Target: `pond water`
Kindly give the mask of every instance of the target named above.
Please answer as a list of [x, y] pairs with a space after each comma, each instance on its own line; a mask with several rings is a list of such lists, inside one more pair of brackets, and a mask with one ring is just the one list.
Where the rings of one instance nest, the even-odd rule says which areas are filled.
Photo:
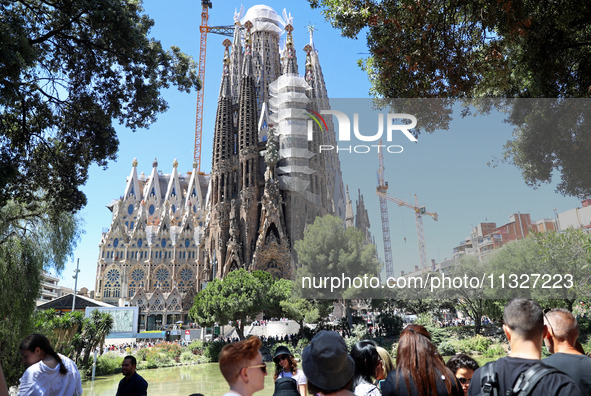
[[[167, 396], [187, 396], [194, 393], [200, 393], [206, 396], [221, 396], [230, 389], [220, 371], [217, 363], [208, 363], [196, 365], [154, 369], [137, 370], [139, 374], [149, 382], [148, 395]], [[82, 383], [84, 396], [115, 396], [119, 381], [124, 377], [120, 374], [96, 377], [94, 382], [89, 380]], [[265, 389], [255, 394], [257, 396], [272, 396], [274, 388], [272, 377], [273, 363], [266, 363], [269, 374], [265, 378]]]

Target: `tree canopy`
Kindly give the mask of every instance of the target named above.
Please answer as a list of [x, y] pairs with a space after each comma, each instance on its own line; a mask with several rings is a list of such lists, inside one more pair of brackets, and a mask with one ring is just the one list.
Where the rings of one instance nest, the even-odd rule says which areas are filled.
[[337, 298], [342, 299], [345, 291], [356, 288], [343, 283], [333, 288], [331, 284], [318, 288], [303, 287], [302, 277], [313, 278], [317, 280], [328, 278], [335, 279], [362, 277], [365, 275], [377, 277], [380, 270], [380, 264], [377, 258], [375, 245], [367, 242], [364, 232], [353, 227], [346, 228], [342, 219], [331, 215], [317, 217], [313, 224], [307, 226], [304, 232], [304, 238], [296, 242], [294, 247], [297, 254], [299, 268], [296, 273], [296, 285], [302, 288], [297, 290], [303, 298], [327, 298], [332, 299]]
[[[588, 28], [588, 21], [591, 17], [591, 3], [574, 0], [543, 2], [532, 0], [467, 1], [453, 0], [415, 1], [385, 0], [308, 0], [313, 8], [320, 8], [327, 19], [347, 37], [354, 38], [365, 32], [370, 56], [360, 63], [372, 84], [372, 94], [380, 98], [591, 98], [591, 33]], [[527, 183], [533, 186], [551, 182], [554, 174], [560, 174], [561, 180], [557, 188], [561, 194], [583, 197], [591, 195], [591, 173], [587, 165], [591, 154], [591, 143], [587, 126], [559, 127], [550, 121], [551, 128], [518, 128], [505, 148], [505, 160], [514, 164], [521, 170]], [[579, 122], [582, 117], [573, 114], [572, 122]], [[507, 107], [512, 108], [512, 103], [503, 103]], [[561, 119], [547, 117], [553, 121]]]
[[208, 283], [207, 287], [195, 295], [194, 304], [190, 310], [190, 315], [197, 323], [207, 326], [211, 326], [216, 322], [222, 325], [226, 324], [230, 321], [234, 322], [240, 338], [244, 340], [244, 328], [246, 320], [254, 317], [265, 309], [265, 294], [268, 290], [267, 275], [258, 270], [251, 274], [243, 268], [229, 272], [222, 280], [217, 278]]
[[148, 36], [154, 21], [142, 13], [141, 1], [93, 0], [72, 0], [57, 2], [38, 0], [0, 0], [0, 197], [0, 207], [10, 200], [27, 205], [32, 212], [40, 201], [49, 202], [51, 210], [75, 212], [85, 205], [86, 197], [79, 189], [87, 180], [89, 166], [94, 163], [103, 166], [116, 157], [118, 141], [113, 124], [115, 120], [132, 129], [149, 126], [167, 106], [159, 91], [172, 85], [184, 92], [200, 87], [192, 59], [175, 46], [166, 51], [158, 41]]

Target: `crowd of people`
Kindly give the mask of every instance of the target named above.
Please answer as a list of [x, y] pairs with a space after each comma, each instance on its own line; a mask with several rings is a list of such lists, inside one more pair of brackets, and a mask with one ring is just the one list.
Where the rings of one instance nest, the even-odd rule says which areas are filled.
[[[355, 343], [349, 352], [344, 338], [338, 332], [326, 330], [319, 331], [302, 351], [301, 370], [287, 347], [281, 346], [275, 350], [274, 396], [303, 396], [306, 392], [319, 396], [398, 396], [402, 395], [435, 396], [474, 396], [482, 394], [499, 395], [518, 395], [565, 396], [591, 395], [591, 358], [587, 357], [577, 341], [578, 329], [576, 318], [565, 309], [552, 309], [546, 315], [535, 301], [517, 297], [506, 304], [503, 316], [503, 329], [510, 346], [509, 355], [480, 367], [474, 359], [464, 354], [455, 355], [446, 363], [432, 342], [430, 333], [422, 325], [410, 324], [402, 330], [394, 364], [388, 352], [369, 339]], [[223, 396], [250, 396], [263, 389], [267, 369], [259, 350], [262, 344], [257, 336], [226, 345], [220, 355], [219, 366], [231, 390]], [[544, 342], [552, 355], [542, 361], [542, 346]]]
[[[591, 358], [585, 355], [581, 345], [577, 340], [579, 333], [577, 319], [566, 309], [553, 309], [545, 314], [535, 301], [517, 297], [506, 304], [503, 315], [503, 330], [509, 343], [510, 351], [507, 356], [480, 367], [474, 359], [464, 354], [455, 355], [445, 363], [426, 328], [416, 324], [408, 324], [400, 334], [395, 363], [386, 350], [380, 347], [372, 340], [358, 341], [349, 352], [344, 338], [337, 332], [330, 330], [319, 331], [302, 351], [301, 366], [286, 345], [278, 345], [271, 357], [276, 367], [273, 374], [274, 396], [304, 396], [308, 393], [319, 396], [403, 396], [407, 395], [440, 396], [511, 395], [570, 396], [591, 395]], [[78, 396], [82, 394], [81, 378], [75, 363], [54, 350], [45, 335], [33, 334], [23, 340], [20, 347], [23, 362], [27, 368], [20, 380], [18, 395]], [[263, 389], [267, 368], [260, 350], [263, 344], [259, 337], [253, 336], [246, 340], [231, 342], [223, 347], [219, 356], [219, 368], [230, 389], [224, 396], [250, 396]], [[137, 361], [133, 355], [127, 355], [122, 362], [122, 375], [116, 396], [147, 396], [148, 383], [136, 372]], [[0, 365], [0, 396], [8, 394]], [[543, 342], [552, 355], [541, 360]], [[138, 343], [124, 346], [124, 350], [143, 346]]]

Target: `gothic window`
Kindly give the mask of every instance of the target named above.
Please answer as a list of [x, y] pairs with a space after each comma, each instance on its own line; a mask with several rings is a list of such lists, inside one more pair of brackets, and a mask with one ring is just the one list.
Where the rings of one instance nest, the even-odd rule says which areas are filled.
[[133, 212], [134, 208], [132, 204], [129, 204], [128, 209], [128, 213], [130, 216]]
[[185, 241], [185, 246], [187, 249], [190, 245], [190, 240], [187, 238]]
[[164, 290], [166, 290], [170, 289], [170, 282], [169, 280], [170, 274], [167, 268], [161, 267], [156, 270], [155, 275], [156, 281], [154, 285], [155, 288], [160, 288]]
[[132, 271], [131, 276], [132, 280], [138, 282], [143, 280], [145, 274], [143, 270], [138, 268], [137, 268]]
[[120, 297], [121, 297], [121, 286], [119, 281], [118, 281], [113, 284], [113, 297], [117, 298]]
[[153, 215], [155, 211], [155, 207], [153, 204], [149, 206], [149, 214], [152, 215]]
[[141, 248], [143, 244], [143, 241], [140, 237], [137, 242], [137, 246], [140, 248]]
[[179, 275], [180, 281], [179, 279], [178, 285], [179, 291], [184, 292], [188, 291], [193, 285], [193, 281], [194, 275], [192, 270], [186, 267], [180, 271]]
[[115, 248], [119, 247], [118, 246], [119, 241], [118, 238], [115, 238], [113, 241], [113, 247]]
[[114, 282], [118, 280], [120, 274], [118, 270], [113, 268], [107, 272], [106, 277], [108, 282]]

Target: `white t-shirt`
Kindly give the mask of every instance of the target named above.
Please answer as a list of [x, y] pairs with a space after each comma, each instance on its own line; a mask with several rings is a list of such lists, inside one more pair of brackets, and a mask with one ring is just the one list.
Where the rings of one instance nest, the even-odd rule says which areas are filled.
[[277, 378], [294, 378], [296, 381], [298, 385], [302, 385], [307, 384], [307, 379], [302, 370], [298, 369], [295, 374], [295, 375], [290, 372], [287, 372], [283, 371], [279, 374]]
[[76, 365], [72, 360], [60, 354], [61, 361], [67, 369], [67, 373], [62, 375], [59, 371], [60, 365], [58, 364], [55, 368], [51, 368], [41, 361], [34, 364], [27, 368], [20, 380], [20, 385], [18, 389], [18, 396], [78, 396], [82, 395], [82, 388], [80, 375]]

